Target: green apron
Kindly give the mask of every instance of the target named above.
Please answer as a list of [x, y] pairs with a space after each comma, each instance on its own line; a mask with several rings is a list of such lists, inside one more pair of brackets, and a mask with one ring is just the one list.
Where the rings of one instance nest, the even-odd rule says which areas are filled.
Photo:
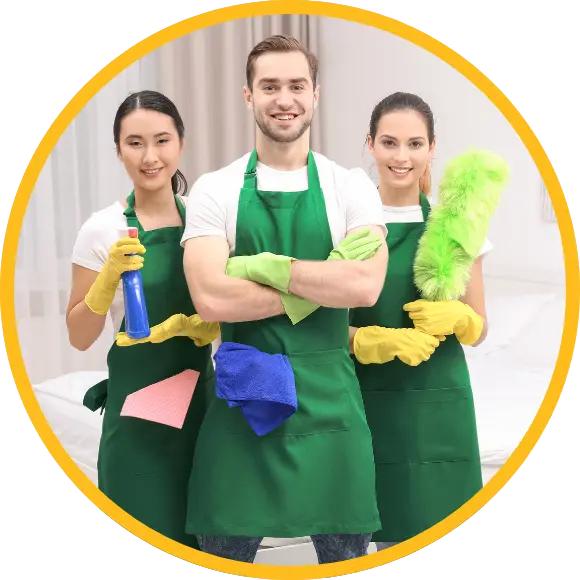
[[[408, 366], [397, 359], [382, 365], [364, 365], [354, 361], [361, 387], [369, 426], [372, 432], [377, 476], [377, 496], [382, 524], [381, 531], [374, 534], [373, 541], [400, 542], [418, 534], [442, 520], [471, 498], [482, 486], [482, 478], [473, 399], [468, 369], [462, 345], [451, 334], [441, 343], [429, 360], [415, 367]], [[424, 230], [430, 208], [427, 199], [421, 194], [424, 223], [388, 223], [387, 243], [390, 256], [385, 286], [376, 305], [370, 308], [358, 308], [351, 311], [351, 323], [355, 328], [375, 325], [392, 328], [409, 328], [414, 325], [402, 306], [421, 298], [413, 282], [413, 264], [418, 242]]]
[[[370, 533], [380, 528], [375, 495], [375, 479], [371, 437], [365, 418], [362, 398], [348, 349], [348, 310], [321, 308], [294, 327], [285, 315], [258, 321], [222, 325], [222, 339], [252, 346], [266, 353], [287, 355], [294, 371], [298, 403], [297, 413], [264, 437], [258, 437], [246, 422], [239, 408], [229, 408], [226, 402], [213, 395], [199, 436], [191, 479], [187, 531], [203, 535], [271, 537], [299, 537], [317, 534]], [[256, 171], [257, 155], [255, 149], [249, 159], [239, 199], [236, 240], [236, 255], [241, 256], [269, 252], [290, 256], [303, 260], [326, 260], [333, 247], [324, 198], [312, 152], [308, 157], [308, 190], [299, 192], [258, 191]]]
[[[214, 374], [211, 359], [211, 345], [199, 349], [188, 337], [176, 337], [159, 344], [145, 343], [127, 347], [112, 346], [107, 357], [109, 375], [108, 380], [95, 386], [85, 397], [85, 404], [94, 409], [101, 402], [105, 409], [98, 461], [98, 487], [116, 504], [138, 520], [175, 541], [197, 548], [196, 538], [185, 533], [185, 523], [188, 483], [197, 435], [207, 405], [207, 393], [213, 386]], [[191, 315], [195, 313], [183, 270], [183, 248], [179, 245], [184, 227], [167, 227], [144, 232], [134, 212], [134, 193], [127, 198], [128, 206], [124, 213], [129, 227], [138, 227], [140, 240], [147, 250], [142, 275], [150, 326], [157, 325], [176, 313]], [[190, 368], [201, 373], [182, 429], [131, 417], [120, 417], [121, 409], [128, 395], [181, 372]], [[185, 222], [185, 209], [176, 199], [181, 218]], [[121, 332], [126, 328], [123, 320]]]

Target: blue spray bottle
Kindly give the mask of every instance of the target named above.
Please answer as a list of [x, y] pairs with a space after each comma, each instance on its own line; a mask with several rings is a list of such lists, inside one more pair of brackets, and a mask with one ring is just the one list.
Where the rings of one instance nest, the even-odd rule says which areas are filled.
[[[141, 271], [138, 270], [134, 271], [125, 271], [121, 276], [123, 284], [123, 290], [125, 309], [125, 330], [130, 339], [136, 339], [147, 338], [150, 334], [150, 330], [143, 287]], [[134, 238], [138, 237], [138, 228], [128, 227], [129, 237]]]

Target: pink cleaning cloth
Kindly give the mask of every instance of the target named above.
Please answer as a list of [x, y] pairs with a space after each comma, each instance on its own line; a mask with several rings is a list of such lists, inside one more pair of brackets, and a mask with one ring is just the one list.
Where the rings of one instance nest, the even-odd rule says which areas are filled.
[[133, 417], [167, 425], [181, 429], [184, 423], [199, 376], [199, 372], [192, 370], [186, 370], [181, 373], [164, 380], [143, 388], [127, 397], [121, 411], [121, 416]]

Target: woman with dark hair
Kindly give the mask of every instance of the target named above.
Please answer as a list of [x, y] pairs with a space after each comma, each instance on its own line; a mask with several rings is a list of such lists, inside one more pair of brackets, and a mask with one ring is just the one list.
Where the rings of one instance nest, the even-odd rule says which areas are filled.
[[413, 266], [417, 249], [430, 209], [430, 165], [435, 146], [434, 118], [430, 107], [417, 95], [399, 92], [388, 96], [376, 105], [371, 116], [367, 143], [380, 175], [379, 191], [383, 206], [383, 216], [388, 232], [389, 264], [387, 278], [380, 297], [374, 307], [352, 309], [351, 314], [351, 347], [373, 441], [376, 470], [377, 499], [383, 528], [372, 536], [379, 550], [418, 534], [442, 520], [471, 498], [483, 486], [472, 392], [462, 344], [474, 346], [484, 341], [487, 329], [481, 258], [492, 247], [487, 239], [471, 269], [471, 279], [464, 296], [459, 300], [436, 302], [422, 301], [414, 282]]
[[[183, 251], [180, 242], [184, 230], [185, 210], [182, 194], [187, 193], [187, 183], [178, 166], [184, 142], [184, 126], [176, 107], [166, 96], [153, 91], [144, 91], [130, 95], [121, 105], [114, 120], [113, 133], [117, 154], [133, 183], [133, 190], [127, 197], [93, 214], [81, 227], [73, 252], [72, 288], [66, 318], [71, 346], [81, 350], [87, 350], [102, 333], [108, 313], [111, 317], [116, 338], [107, 356], [108, 379], [91, 388], [85, 397], [85, 406], [105, 411], [98, 460], [98, 487], [116, 504], [138, 520], [170, 538], [196, 548], [196, 537], [185, 533], [187, 487], [197, 435], [205, 410], [205, 392], [213, 386], [214, 377], [210, 343], [219, 335], [219, 324], [203, 322], [195, 312], [183, 271]], [[131, 340], [125, 332], [125, 314], [121, 278], [122, 272], [140, 270], [151, 332], [146, 339]], [[176, 383], [193, 397], [176, 427], [161, 419], [146, 420], [123, 412], [126, 400], [146, 403], [149, 392], [161, 393], [164, 404], [170, 404]], [[128, 235], [129, 227], [137, 228], [137, 239]]]

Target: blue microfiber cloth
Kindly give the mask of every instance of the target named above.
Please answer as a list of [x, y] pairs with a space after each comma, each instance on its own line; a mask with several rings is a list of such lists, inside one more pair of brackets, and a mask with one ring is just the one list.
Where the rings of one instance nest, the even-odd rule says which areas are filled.
[[296, 412], [298, 406], [294, 374], [287, 356], [279, 354], [268, 354], [250, 346], [232, 342], [223, 342], [213, 357], [216, 363], [216, 395], [226, 401], [231, 408], [239, 406], [246, 420], [257, 435], [262, 436], [270, 432], [285, 421]]

